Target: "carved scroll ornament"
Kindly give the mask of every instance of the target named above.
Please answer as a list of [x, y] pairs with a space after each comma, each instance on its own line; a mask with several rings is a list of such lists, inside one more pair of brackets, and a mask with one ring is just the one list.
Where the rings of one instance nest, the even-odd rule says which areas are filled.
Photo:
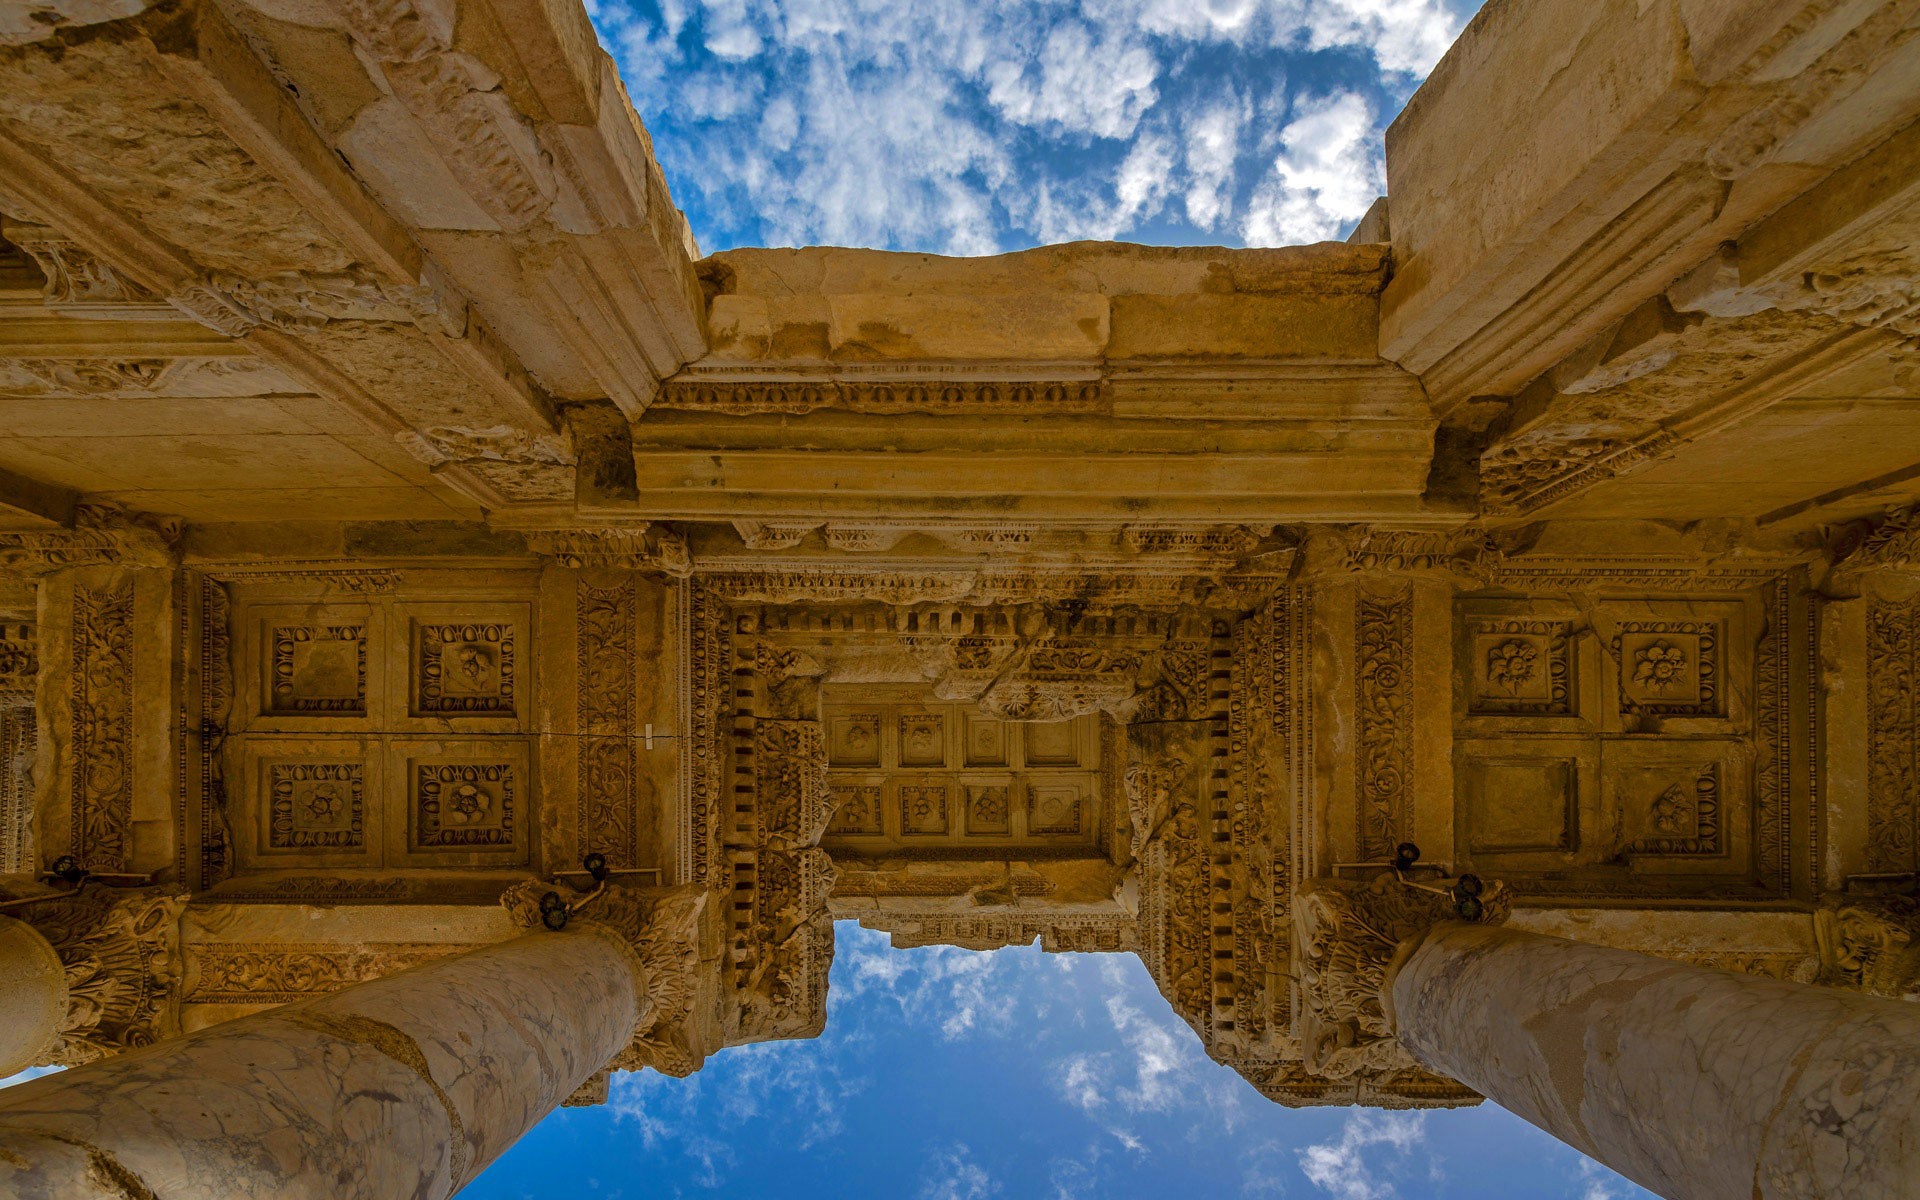
[[[1298, 1032], [1307, 1069], [1317, 1076], [1343, 1080], [1361, 1073], [1402, 1071], [1417, 1065], [1398, 1041], [1382, 1000], [1400, 951], [1441, 922], [1462, 919], [1455, 900], [1444, 892], [1409, 886], [1388, 871], [1369, 882], [1321, 878], [1301, 887], [1294, 908], [1294, 972], [1302, 1009]], [[1491, 883], [1479, 896], [1478, 924], [1503, 924], [1511, 910], [1511, 897], [1502, 883]]]

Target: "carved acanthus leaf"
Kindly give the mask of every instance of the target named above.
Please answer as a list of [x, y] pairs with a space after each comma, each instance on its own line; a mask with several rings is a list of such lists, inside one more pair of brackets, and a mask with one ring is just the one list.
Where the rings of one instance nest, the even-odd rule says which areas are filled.
[[[1299, 1034], [1307, 1070], [1332, 1079], [1346, 1079], [1364, 1071], [1398, 1071], [1416, 1066], [1410, 1054], [1398, 1044], [1381, 1000], [1398, 950], [1440, 922], [1459, 919], [1447, 896], [1409, 886], [1385, 871], [1371, 882], [1320, 879], [1301, 886], [1293, 908], [1293, 968], [1300, 1005]], [[1506, 921], [1512, 901], [1504, 885], [1492, 882], [1481, 897], [1484, 910], [1479, 923], [1496, 924]]]
[[160, 889], [116, 889], [89, 883], [78, 890], [14, 909], [12, 914], [34, 926], [54, 947], [66, 969], [69, 1010], [50, 1057], [50, 1063], [71, 1066], [151, 1044], [177, 1031], [178, 925], [187, 897], [167, 895]]
[[633, 951], [636, 976], [644, 1001], [631, 1045], [614, 1062], [617, 1069], [635, 1070], [649, 1066], [673, 1076], [691, 1074], [703, 1060], [709, 1040], [695, 1002], [700, 989], [700, 928], [710, 893], [693, 884], [669, 888], [636, 888], [614, 883], [584, 892], [564, 883], [551, 885], [530, 881], [512, 886], [500, 900], [516, 923], [528, 929], [542, 929], [541, 897], [553, 891], [574, 907], [567, 928], [597, 927], [614, 933]]
[[1920, 1001], [1920, 899], [1913, 896], [1863, 896], [1831, 898], [1817, 915], [1816, 926], [1822, 950], [1821, 982], [1896, 999]]

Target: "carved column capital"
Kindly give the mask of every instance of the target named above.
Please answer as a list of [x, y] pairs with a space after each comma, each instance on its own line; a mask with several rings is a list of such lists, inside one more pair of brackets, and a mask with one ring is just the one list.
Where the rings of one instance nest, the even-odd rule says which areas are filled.
[[1418, 880], [1415, 887], [1388, 870], [1370, 881], [1327, 879], [1312, 880], [1300, 889], [1293, 907], [1293, 967], [1300, 1005], [1299, 1034], [1307, 1070], [1325, 1078], [1346, 1079], [1360, 1073], [1397, 1072], [1417, 1065], [1396, 1039], [1394, 1021], [1386, 997], [1395, 967], [1406, 958], [1430, 929], [1444, 922], [1468, 919], [1480, 924], [1503, 924], [1511, 910], [1511, 897], [1503, 883], [1482, 884], [1472, 875], [1456, 880]]
[[564, 882], [549, 884], [528, 880], [509, 889], [500, 900], [516, 923], [527, 929], [592, 929], [615, 935], [629, 950], [642, 1005], [631, 1045], [612, 1065], [622, 1070], [650, 1066], [668, 1075], [683, 1076], [697, 1070], [706, 1053], [704, 1031], [697, 1029], [701, 930], [709, 893], [693, 884], [670, 888], [638, 888], [610, 882], [582, 891]]
[[47, 1062], [70, 1067], [164, 1040], [178, 1031], [179, 919], [188, 899], [159, 888], [120, 889], [90, 884], [68, 893], [56, 893], [10, 910], [12, 916], [30, 925], [53, 946], [65, 969], [68, 998], [67, 1012]]
[[1816, 930], [1821, 952], [1821, 982], [1896, 999], [1920, 1000], [1920, 897], [1896, 896], [1835, 897], [1828, 900], [1816, 916]]

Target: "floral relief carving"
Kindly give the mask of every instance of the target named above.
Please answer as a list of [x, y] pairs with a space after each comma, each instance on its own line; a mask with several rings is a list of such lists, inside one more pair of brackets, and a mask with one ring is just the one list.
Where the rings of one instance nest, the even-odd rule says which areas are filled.
[[605, 589], [581, 582], [577, 590], [575, 636], [578, 805], [576, 815], [576, 841], [582, 852], [595, 851], [605, 854], [611, 867], [624, 868], [636, 865], [636, 827], [638, 798], [638, 750], [633, 737], [636, 722], [637, 586], [631, 579]]
[[1916, 710], [1916, 662], [1920, 654], [1920, 607], [1878, 601], [1871, 603], [1867, 613], [1868, 731], [1867, 859], [1869, 869], [1876, 872], [1912, 870], [1920, 866], [1920, 853], [1915, 849], [1920, 829], [1920, 780], [1916, 773], [1916, 755], [1920, 755], [1920, 714]]
[[1666, 856], [1687, 855], [1715, 855], [1723, 850], [1720, 804], [1720, 773], [1717, 766], [1710, 765], [1666, 785], [1646, 800], [1646, 821], [1649, 835], [1628, 843], [1623, 849], [1623, 853]]
[[1486, 665], [1486, 677], [1488, 682], [1512, 695], [1517, 695], [1524, 686], [1534, 680], [1539, 673], [1537, 645], [1518, 639], [1510, 639], [1498, 644], [1488, 651]]
[[275, 762], [268, 765], [268, 847], [276, 850], [353, 849], [365, 846], [365, 803], [363, 766], [358, 763]]
[[1412, 726], [1413, 719], [1411, 666], [1412, 602], [1410, 589], [1385, 597], [1362, 594], [1356, 611], [1357, 643], [1355, 663], [1357, 726], [1358, 845], [1361, 858], [1372, 861], [1390, 857], [1394, 845], [1410, 834]]
[[74, 587], [71, 636], [71, 674], [72, 760], [70, 853], [86, 868], [97, 871], [123, 870], [129, 865], [133, 783], [134, 587], [132, 581], [104, 588]]
[[418, 712], [432, 715], [464, 715], [513, 714], [515, 702], [515, 635], [513, 625], [505, 623], [421, 624], [416, 667]]
[[1664, 694], [1675, 687], [1688, 660], [1685, 651], [1670, 642], [1660, 640], [1636, 650], [1633, 678], [1635, 684], [1648, 690]]
[[1719, 624], [1711, 621], [1628, 621], [1619, 623], [1612, 644], [1619, 675], [1619, 701], [1622, 712], [1670, 716], [1725, 716], [1718, 676]]
[[415, 764], [415, 844], [422, 849], [513, 847], [518, 816], [515, 769], [510, 763]]
[[223, 1004], [282, 1004], [332, 992], [473, 948], [459, 943], [375, 943], [333, 944], [248, 942], [244, 943], [195, 943], [188, 949], [190, 987], [182, 999], [188, 1003]]
[[151, 1044], [177, 1032], [173, 998], [178, 991], [179, 919], [187, 900], [155, 889], [116, 889], [88, 883], [78, 890], [10, 910], [47, 938], [65, 966], [69, 1010], [47, 1062], [71, 1067]]
[[[1293, 910], [1293, 968], [1300, 1005], [1299, 1033], [1306, 1069], [1318, 1076], [1340, 1080], [1360, 1074], [1404, 1070], [1416, 1065], [1397, 1040], [1381, 999], [1397, 947], [1443, 921], [1460, 919], [1449, 896], [1407, 886], [1385, 871], [1370, 882], [1318, 879], [1302, 887]], [[1497, 881], [1480, 894], [1479, 924], [1502, 924], [1511, 912], [1511, 894]]]

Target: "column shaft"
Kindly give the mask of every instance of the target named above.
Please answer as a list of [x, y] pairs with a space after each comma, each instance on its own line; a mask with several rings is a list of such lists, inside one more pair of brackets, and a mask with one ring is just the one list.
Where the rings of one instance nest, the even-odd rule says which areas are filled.
[[440, 1200], [462, 1186], [629, 1043], [642, 1005], [632, 952], [611, 933], [587, 930], [531, 934], [0, 1092], [0, 1194], [28, 1200], [220, 1200], [266, 1196], [296, 1200]]
[[1423, 1066], [1462, 1081], [1511, 1111], [1670, 1200], [1823, 1200], [1911, 1197], [1920, 1157], [1920, 1106], [1913, 1102], [1914, 1081], [1920, 1078], [1920, 1007], [1850, 992], [1744, 976], [1498, 927], [1447, 923], [1428, 933], [1388, 984], [1397, 1037]]
[[66, 1015], [68, 995], [63, 964], [53, 947], [32, 927], [12, 917], [0, 916], [0, 1077], [9, 1076], [34, 1063], [51, 1048]]

